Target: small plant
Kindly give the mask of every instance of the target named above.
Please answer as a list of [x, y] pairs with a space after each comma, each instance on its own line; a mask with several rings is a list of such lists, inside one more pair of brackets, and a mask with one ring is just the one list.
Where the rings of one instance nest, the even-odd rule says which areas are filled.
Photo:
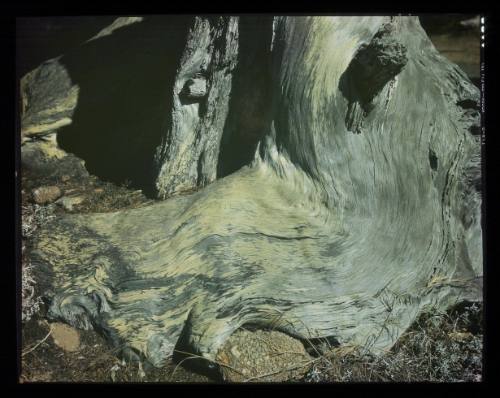
[[[33, 266], [28, 259], [26, 255], [26, 247], [23, 241], [22, 247], [21, 276], [21, 317], [23, 322], [29, 321], [40, 309], [42, 302], [41, 297], [36, 295], [36, 281], [33, 274]], [[23, 239], [27, 239], [31, 237], [38, 228], [54, 218], [54, 208], [52, 205], [48, 206], [42, 206], [35, 204], [22, 207], [22, 223], [21, 230]]]
[[39, 296], [36, 296], [35, 289], [36, 282], [33, 276], [33, 268], [31, 264], [27, 261], [24, 255], [24, 244], [22, 250], [23, 251], [22, 262], [22, 300], [21, 307], [22, 311], [21, 313], [23, 322], [27, 322], [40, 310], [40, 306], [43, 302]]
[[38, 228], [42, 225], [55, 218], [54, 214], [54, 205], [43, 206], [36, 204], [30, 204], [22, 207], [22, 237], [25, 239], [30, 238]]

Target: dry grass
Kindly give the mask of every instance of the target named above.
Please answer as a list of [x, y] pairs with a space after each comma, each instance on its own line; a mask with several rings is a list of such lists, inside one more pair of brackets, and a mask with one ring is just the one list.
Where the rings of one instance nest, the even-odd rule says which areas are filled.
[[40, 307], [42, 303], [41, 297], [36, 295], [36, 291], [35, 288], [36, 282], [33, 276], [33, 269], [30, 263], [24, 261], [23, 257], [22, 266], [22, 289], [21, 316], [23, 322], [29, 321], [32, 317], [40, 311]]
[[331, 350], [322, 356], [322, 360], [315, 363], [304, 379], [308, 382], [458, 382], [481, 381], [482, 367], [482, 329], [481, 322], [482, 306], [476, 303], [466, 303], [447, 312], [432, 311], [421, 316], [388, 353], [377, 357], [366, 353], [359, 347], [344, 347]]
[[22, 229], [21, 227], [23, 242], [22, 242], [21, 265], [21, 317], [23, 322], [29, 321], [33, 316], [39, 312], [42, 301], [40, 296], [37, 292], [36, 285], [36, 281], [33, 272], [33, 267], [26, 254], [26, 244], [25, 240], [30, 238], [40, 226], [48, 222], [54, 218], [53, 214], [54, 210], [53, 206], [40, 206], [36, 204], [29, 204], [25, 203], [22, 207]]

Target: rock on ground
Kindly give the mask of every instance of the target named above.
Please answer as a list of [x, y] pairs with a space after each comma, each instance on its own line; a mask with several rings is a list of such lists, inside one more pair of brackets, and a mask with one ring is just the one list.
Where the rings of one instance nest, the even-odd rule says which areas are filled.
[[52, 333], [51, 334], [55, 344], [61, 348], [66, 351], [77, 351], [80, 346], [80, 339], [79, 332], [75, 329], [65, 324], [61, 323], [52, 323], [51, 326]]
[[65, 196], [56, 201], [57, 205], [58, 204], [68, 211], [72, 211], [74, 206], [79, 204], [83, 202], [84, 198], [80, 196]]
[[35, 203], [40, 204], [47, 204], [53, 202], [62, 196], [62, 192], [60, 188], [56, 186], [43, 186], [38, 188], [33, 191], [33, 199]]
[[259, 330], [255, 331], [239, 330], [230, 336], [218, 354], [217, 357], [224, 380], [231, 382], [243, 382], [247, 381], [264, 382], [281, 382], [300, 378], [306, 373], [311, 363], [311, 358], [300, 341], [280, 332]]

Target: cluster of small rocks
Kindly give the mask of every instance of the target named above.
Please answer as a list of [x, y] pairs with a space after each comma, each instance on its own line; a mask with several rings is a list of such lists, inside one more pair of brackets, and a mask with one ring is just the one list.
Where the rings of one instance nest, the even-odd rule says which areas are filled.
[[59, 187], [55, 185], [49, 186], [41, 186], [33, 190], [32, 195], [33, 201], [38, 205], [46, 205], [54, 203], [68, 211], [73, 211], [74, 206], [80, 204], [84, 201], [84, 197], [80, 196], [75, 196], [65, 195], [63, 191]]

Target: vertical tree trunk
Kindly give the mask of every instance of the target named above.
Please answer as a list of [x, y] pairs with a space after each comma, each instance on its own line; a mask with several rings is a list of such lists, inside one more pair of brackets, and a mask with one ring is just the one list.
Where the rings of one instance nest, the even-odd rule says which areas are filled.
[[159, 172], [156, 180], [157, 196], [164, 198], [177, 192], [189, 190], [203, 186], [214, 181], [216, 177], [219, 148], [225, 121], [227, 116], [232, 80], [232, 73], [236, 64], [238, 52], [238, 18], [234, 17], [204, 18], [196, 17], [188, 36], [186, 45], [176, 77], [173, 91], [172, 124], [166, 127], [166, 134], [156, 156]]

